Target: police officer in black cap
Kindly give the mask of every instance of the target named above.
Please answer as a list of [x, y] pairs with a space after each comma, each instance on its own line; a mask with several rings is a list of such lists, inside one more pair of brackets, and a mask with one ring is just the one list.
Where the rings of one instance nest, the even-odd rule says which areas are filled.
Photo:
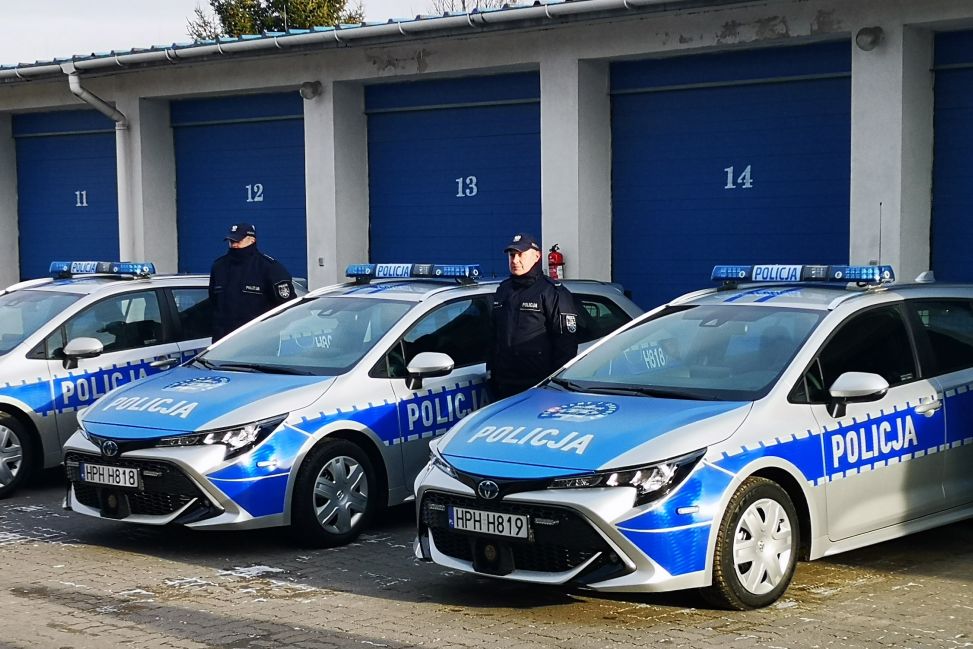
[[488, 366], [494, 397], [498, 399], [513, 395], [538, 383], [577, 354], [576, 336], [578, 320], [573, 297], [565, 287], [544, 275], [542, 271], [540, 245], [531, 234], [521, 233], [514, 236], [506, 248], [511, 276], [499, 285], [493, 300], [494, 343]]
[[256, 245], [256, 231], [254, 225], [247, 223], [238, 223], [231, 226], [225, 238], [229, 246], [228, 252], [215, 261], [210, 272], [209, 294], [213, 307], [214, 321], [213, 342], [270, 309], [292, 298], [295, 294], [292, 277], [279, 261], [259, 251]]

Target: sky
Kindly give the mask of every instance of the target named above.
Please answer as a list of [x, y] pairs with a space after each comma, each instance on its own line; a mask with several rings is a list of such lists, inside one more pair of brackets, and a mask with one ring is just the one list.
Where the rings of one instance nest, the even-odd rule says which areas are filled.
[[[72, 55], [119, 50], [188, 41], [186, 24], [198, 3], [208, 9], [209, 3], [205, 0], [0, 0], [0, 64], [6, 65], [67, 57]], [[409, 17], [430, 12], [431, 0], [363, 0], [366, 20], [384, 20], [390, 17]]]

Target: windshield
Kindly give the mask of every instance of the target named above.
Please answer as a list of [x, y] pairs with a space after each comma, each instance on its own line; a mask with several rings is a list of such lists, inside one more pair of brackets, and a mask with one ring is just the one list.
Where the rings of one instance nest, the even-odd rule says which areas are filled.
[[76, 294], [33, 290], [20, 290], [0, 296], [0, 354], [7, 354], [40, 327], [54, 318], [82, 296]]
[[712, 400], [756, 400], [767, 393], [823, 316], [823, 312], [750, 306], [715, 305], [692, 307], [674, 307], [643, 323], [614, 337], [558, 375], [553, 382], [567, 389], [611, 393], [629, 393], [663, 397]]
[[200, 358], [203, 365], [212, 369], [319, 375], [339, 375], [350, 370], [413, 305], [409, 302], [363, 298], [326, 296], [300, 302], [254, 325], [205, 352]]

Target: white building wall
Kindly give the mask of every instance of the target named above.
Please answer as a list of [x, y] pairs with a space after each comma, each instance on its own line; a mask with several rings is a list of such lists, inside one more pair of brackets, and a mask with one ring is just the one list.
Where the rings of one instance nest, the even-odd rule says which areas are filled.
[[18, 238], [19, 226], [17, 206], [17, 182], [15, 146], [11, 126], [12, 120], [10, 115], [0, 113], [0, 231], [5, 234], [0, 239], [0, 288], [19, 281], [19, 253]]
[[542, 232], [545, 246], [558, 243], [566, 261], [566, 277], [611, 280], [610, 175], [611, 164], [610, 99], [608, 92], [608, 64], [579, 61], [567, 52], [541, 61], [541, 140]]
[[[173, 268], [176, 237], [174, 171], [164, 108], [167, 99], [261, 91], [295, 90], [308, 79], [324, 81], [324, 94], [306, 104], [308, 255], [312, 286], [336, 280], [345, 263], [366, 258], [368, 229], [366, 132], [361, 91], [362, 83], [540, 69], [542, 82], [542, 218], [545, 241], [560, 242], [568, 259], [568, 275], [607, 278], [611, 268], [610, 127], [607, 79], [610, 60], [715, 51], [731, 48], [786, 45], [825, 39], [847, 39], [852, 50], [852, 103], [851, 260], [859, 263], [877, 259], [897, 265], [903, 278], [929, 266], [928, 252], [932, 145], [932, 31], [973, 27], [973, 3], [963, 0], [892, 2], [885, 0], [766, 0], [750, 3], [654, 13], [633, 11], [564, 23], [539, 18], [527, 27], [490, 32], [474, 27], [441, 36], [429, 31], [384, 44], [349, 41], [339, 46], [324, 43], [302, 53], [267, 48], [272, 55], [218, 56], [145, 68], [111, 68], [83, 75], [87, 89], [134, 112], [139, 125], [134, 134], [134, 248], [158, 259], [161, 268]], [[0, 85], [0, 129], [11, 111], [78, 107], [63, 78]], [[855, 49], [851, 40], [859, 27], [882, 25], [886, 40], [871, 53]], [[0, 257], [0, 277], [16, 276], [16, 254]], [[11, 199], [0, 197], [0, 223], [15, 222]], [[9, 161], [12, 144], [8, 127], [0, 132], [0, 155]], [[0, 187], [11, 187], [14, 165], [2, 165]]]

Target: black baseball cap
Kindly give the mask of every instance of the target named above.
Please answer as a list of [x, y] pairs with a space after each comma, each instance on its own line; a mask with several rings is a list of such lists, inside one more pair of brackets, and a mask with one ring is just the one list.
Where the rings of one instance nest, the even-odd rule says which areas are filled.
[[248, 223], [238, 223], [231, 226], [228, 233], [225, 237], [225, 240], [236, 242], [242, 241], [245, 237], [250, 236], [256, 237], [255, 225]]
[[533, 249], [539, 251], [541, 250], [540, 246], [536, 239], [533, 235], [526, 233], [517, 233], [504, 249], [505, 252], [516, 251], [522, 253], [529, 249]]

